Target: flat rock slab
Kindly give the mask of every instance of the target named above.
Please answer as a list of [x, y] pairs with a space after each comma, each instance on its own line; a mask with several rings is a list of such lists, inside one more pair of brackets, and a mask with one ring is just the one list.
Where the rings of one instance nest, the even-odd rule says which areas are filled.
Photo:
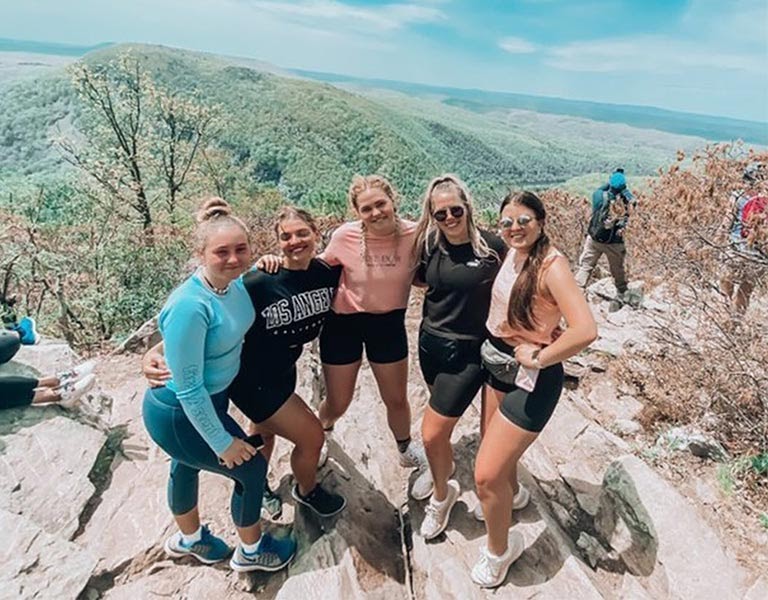
[[106, 600], [132, 600], [148, 598], [183, 598], [187, 600], [207, 600], [215, 598], [234, 600], [251, 598], [255, 597], [241, 586], [237, 578], [226, 566], [205, 566], [196, 564], [182, 565], [166, 560], [155, 564], [149, 572], [137, 578], [109, 589], [102, 597]]
[[[143, 554], [153, 547], [159, 547], [172, 530], [172, 517], [167, 507], [166, 490], [169, 469], [166, 461], [128, 461], [119, 457], [113, 465], [110, 485], [104, 493], [83, 534], [77, 540], [92, 551], [99, 559], [97, 572], [114, 571], [126, 563]], [[224, 502], [220, 512], [226, 512], [227, 506]], [[203, 517], [207, 519], [212, 515], [207, 514]]]
[[80, 515], [95, 489], [88, 476], [107, 438], [104, 433], [61, 415], [61, 409], [32, 407], [22, 410], [3, 411], [0, 417], [0, 507], [16, 514], [22, 515], [49, 533], [70, 540], [78, 528]]
[[745, 574], [735, 560], [726, 555], [721, 542], [715, 533], [676, 490], [637, 457], [625, 456], [612, 463], [606, 472], [604, 480], [605, 495], [598, 520], [596, 524], [604, 539], [611, 539], [612, 530], [619, 519], [628, 527], [632, 539], [630, 547], [623, 550], [621, 557], [629, 569], [649, 592], [652, 597], [664, 598], [735, 599], [744, 596]]
[[29, 346], [22, 346], [14, 357], [14, 362], [21, 363], [32, 368], [39, 374], [45, 376], [54, 375], [75, 365], [81, 361], [80, 357], [64, 342], [46, 338], [42, 340], [40, 344]]
[[26, 518], [0, 509], [0, 529], [3, 533], [3, 549], [0, 553], [0, 598], [76, 598], [84, 588], [96, 563], [95, 559], [78, 545], [67, 541], [61, 535], [51, 535]]

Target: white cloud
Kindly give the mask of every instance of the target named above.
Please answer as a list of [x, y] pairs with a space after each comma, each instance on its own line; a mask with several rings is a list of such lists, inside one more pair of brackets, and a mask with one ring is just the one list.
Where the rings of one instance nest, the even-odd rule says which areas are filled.
[[372, 7], [353, 6], [334, 0], [309, 0], [293, 3], [270, 0], [251, 0], [246, 3], [257, 10], [291, 20], [305, 22], [310, 19], [315, 27], [320, 25], [319, 20], [343, 29], [359, 29], [365, 27], [372, 27], [381, 31], [391, 31], [400, 29], [410, 24], [435, 22], [445, 19], [446, 15], [438, 8], [416, 4], [396, 3]]
[[499, 47], [508, 52], [514, 54], [523, 54], [535, 52], [536, 46], [530, 42], [520, 37], [505, 37], [499, 41]]
[[695, 68], [702, 68], [736, 70], [760, 73], [765, 73], [768, 66], [766, 58], [757, 55], [729, 50], [722, 50], [696, 42], [681, 39], [669, 36], [656, 36], [648, 35], [628, 38], [599, 40], [573, 43], [550, 49], [546, 64], [566, 71], [606, 72], [623, 71], [630, 72], [673, 73]]

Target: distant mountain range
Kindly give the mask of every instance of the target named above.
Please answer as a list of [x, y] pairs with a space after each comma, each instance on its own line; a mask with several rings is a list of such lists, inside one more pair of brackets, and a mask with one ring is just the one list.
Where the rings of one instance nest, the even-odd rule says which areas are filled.
[[673, 111], [652, 107], [612, 104], [501, 92], [435, 86], [378, 79], [367, 79], [335, 74], [295, 69], [290, 71], [301, 76], [320, 81], [365, 89], [385, 89], [419, 97], [439, 97], [445, 104], [461, 107], [478, 113], [514, 109], [585, 118], [596, 121], [627, 124], [633, 127], [655, 129], [672, 133], [701, 137], [713, 141], [728, 141], [740, 139], [749, 143], [768, 145], [768, 123]]
[[0, 38], [0, 52], [20, 52], [49, 55], [62, 56], [79, 57], [91, 51], [107, 47], [113, 44], [105, 43], [89, 46], [75, 45], [50, 42], [43, 42], [24, 40], [19, 40], [4, 38]]
[[[273, 187], [292, 201], [336, 210], [345, 206], [345, 190], [353, 174], [379, 172], [395, 181], [409, 204], [415, 204], [429, 179], [440, 172], [456, 172], [470, 184], [477, 198], [492, 206], [510, 186], [537, 188], [559, 185], [592, 174], [597, 182], [618, 165], [634, 176], [651, 176], [674, 161], [678, 148], [689, 153], [707, 144], [705, 136], [680, 135], [598, 118], [604, 107], [631, 112], [634, 108], [387, 82], [369, 82], [325, 74], [335, 85], [317, 81], [321, 74], [291, 73], [255, 60], [220, 56], [159, 46], [133, 45], [100, 46], [82, 58], [90, 64], [104, 64], [128, 49], [162, 88], [218, 107], [224, 119], [213, 143], [229, 156], [234, 169], [254, 185]], [[53, 143], [55, 136], [68, 135], [82, 139], [81, 107], [61, 61], [52, 61], [43, 69], [29, 65], [23, 55], [1, 54], [20, 75], [0, 80], [0, 182], [9, 190], [14, 182], [61, 176], [67, 169]], [[558, 104], [593, 109], [592, 117], [556, 111]], [[7, 42], [5, 47], [32, 44], [39, 53], [60, 52], [59, 45]], [[522, 100], [545, 103], [552, 111], [536, 112]], [[671, 121], [684, 119], [682, 114], [659, 110]], [[637, 109], [649, 116], [657, 109]]]

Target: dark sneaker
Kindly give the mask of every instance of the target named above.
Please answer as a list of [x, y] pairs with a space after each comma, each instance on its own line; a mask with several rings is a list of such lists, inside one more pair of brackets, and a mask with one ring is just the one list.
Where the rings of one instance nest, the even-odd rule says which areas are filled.
[[193, 556], [201, 562], [205, 564], [213, 564], [221, 561], [225, 559], [231, 554], [232, 550], [225, 541], [211, 534], [207, 526], [203, 526], [201, 540], [189, 546], [185, 545], [182, 539], [182, 534], [178, 532], [166, 540], [164, 547], [165, 552], [170, 556], [176, 558], [181, 558], [187, 556]]
[[292, 489], [292, 497], [299, 503], [308, 507], [321, 517], [330, 517], [335, 515], [342, 511], [346, 505], [346, 500], [343, 496], [329, 492], [324, 489], [318, 484], [315, 487], [307, 496], [302, 496], [299, 492], [297, 483]]
[[260, 571], [274, 572], [286, 567], [295, 556], [297, 545], [293, 537], [275, 538], [266, 532], [261, 535], [257, 551], [252, 554], [247, 554], [239, 543], [230, 562], [231, 568], [237, 572]]
[[282, 501], [279, 495], [278, 495], [267, 486], [265, 486], [262, 501], [261, 511], [262, 517], [267, 519], [276, 520], [280, 518], [282, 514]]

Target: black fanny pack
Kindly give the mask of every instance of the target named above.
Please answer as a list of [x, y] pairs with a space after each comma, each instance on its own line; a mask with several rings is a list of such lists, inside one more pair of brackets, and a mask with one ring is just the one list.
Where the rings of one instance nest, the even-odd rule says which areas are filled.
[[518, 373], [519, 365], [514, 356], [497, 348], [489, 339], [485, 339], [480, 349], [480, 352], [484, 368], [496, 379], [501, 382], [508, 384], [514, 384]]

